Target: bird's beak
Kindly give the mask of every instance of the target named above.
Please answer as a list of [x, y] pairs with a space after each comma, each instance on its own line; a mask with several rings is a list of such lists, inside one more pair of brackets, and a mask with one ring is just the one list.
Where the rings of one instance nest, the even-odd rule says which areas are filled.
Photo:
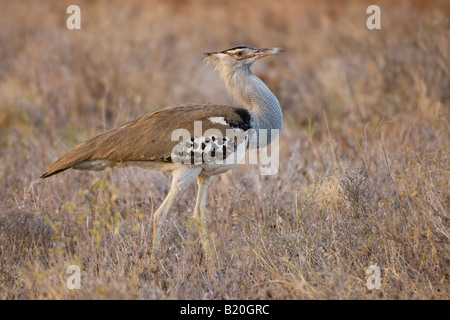
[[203, 55], [205, 58], [208, 57], [209, 57], [218, 53], [219, 52], [204, 52]]
[[284, 52], [285, 50], [286, 49], [278, 48], [263, 48], [259, 49], [256, 49], [253, 55], [254, 58], [261, 58], [266, 56], [275, 54], [280, 52]]

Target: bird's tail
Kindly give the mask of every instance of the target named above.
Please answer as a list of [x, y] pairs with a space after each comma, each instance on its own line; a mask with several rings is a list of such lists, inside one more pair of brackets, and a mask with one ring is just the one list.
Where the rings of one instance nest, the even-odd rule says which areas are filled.
[[99, 166], [99, 161], [103, 161], [105, 163], [109, 163], [108, 161], [99, 159], [98, 155], [96, 153], [96, 146], [100, 141], [103, 135], [98, 136], [84, 142], [77, 146], [73, 149], [65, 154], [49, 166], [48, 170], [39, 177], [43, 179], [59, 173], [66, 170], [70, 168], [85, 170], [103, 170], [108, 166]]

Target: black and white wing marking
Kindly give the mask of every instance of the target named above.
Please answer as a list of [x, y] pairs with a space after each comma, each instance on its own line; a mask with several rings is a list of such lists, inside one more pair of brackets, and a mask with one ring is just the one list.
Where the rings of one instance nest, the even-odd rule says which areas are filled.
[[208, 117], [206, 123], [206, 130], [203, 131], [203, 135], [191, 137], [190, 140], [180, 142], [175, 148], [171, 155], [171, 159], [173, 163], [194, 164], [198, 165], [203, 164], [239, 164], [243, 162], [249, 141], [249, 132], [253, 127], [253, 122], [250, 113], [245, 109], [234, 108], [235, 115], [229, 117], [225, 116], [218, 116]]

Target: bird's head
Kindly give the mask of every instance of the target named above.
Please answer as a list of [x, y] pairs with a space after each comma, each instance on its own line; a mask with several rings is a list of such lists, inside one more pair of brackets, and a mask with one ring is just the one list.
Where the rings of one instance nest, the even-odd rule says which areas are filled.
[[263, 48], [257, 49], [246, 46], [238, 46], [219, 52], [209, 52], [204, 54], [205, 59], [207, 62], [215, 64], [216, 68], [223, 72], [226, 70], [229, 72], [232, 72], [239, 69], [246, 69], [250, 67], [255, 61], [263, 57], [271, 55], [279, 52], [283, 52], [285, 49], [277, 48]]

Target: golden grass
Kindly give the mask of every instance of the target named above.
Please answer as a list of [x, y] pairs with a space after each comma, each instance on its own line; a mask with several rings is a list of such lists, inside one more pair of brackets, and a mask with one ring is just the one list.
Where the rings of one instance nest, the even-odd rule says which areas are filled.
[[[372, 31], [365, 28], [367, 1], [249, 1], [78, 1], [82, 11], [82, 30], [70, 31], [65, 28], [67, 1], [1, 1], [0, 11], [0, 298], [5, 299], [256, 299], [449, 299], [449, 220], [450, 194], [449, 131], [450, 107], [449, 4], [445, 1], [378, 1], [382, 11], [382, 30]], [[168, 175], [131, 168], [97, 173], [68, 171], [44, 181], [37, 179], [51, 162], [83, 140], [150, 111], [187, 102], [230, 103], [229, 97], [216, 74], [202, 62], [202, 51], [226, 49], [239, 43], [257, 47], [280, 46], [288, 51], [260, 62], [253, 68], [279, 98], [285, 117], [279, 175], [272, 177], [260, 176], [256, 167], [246, 166], [215, 178], [208, 197], [209, 227], [217, 255], [214, 275], [208, 273], [191, 219], [196, 189], [194, 185], [180, 195], [165, 225], [165, 240], [168, 250], [157, 270], [150, 267], [152, 212], [161, 204], [171, 182]], [[82, 290], [68, 290], [66, 268], [73, 263], [82, 268]], [[381, 268], [381, 290], [367, 290], [365, 270], [373, 263]]]

